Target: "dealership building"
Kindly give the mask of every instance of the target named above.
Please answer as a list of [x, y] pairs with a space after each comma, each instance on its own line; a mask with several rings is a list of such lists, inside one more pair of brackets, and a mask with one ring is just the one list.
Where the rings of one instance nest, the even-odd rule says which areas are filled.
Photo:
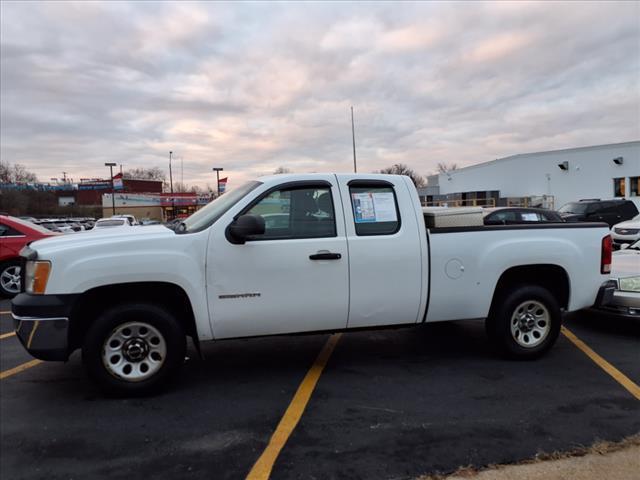
[[632, 200], [640, 207], [640, 141], [628, 142], [515, 155], [430, 176], [427, 187], [418, 189], [422, 202], [428, 205], [480, 205], [484, 206], [517, 205], [533, 205], [556, 209], [568, 202], [589, 198], [607, 199], [616, 198], [627, 198]]

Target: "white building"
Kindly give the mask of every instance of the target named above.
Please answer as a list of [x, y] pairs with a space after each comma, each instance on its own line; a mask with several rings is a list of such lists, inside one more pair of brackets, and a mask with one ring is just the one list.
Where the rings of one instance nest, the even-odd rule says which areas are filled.
[[625, 197], [634, 201], [640, 209], [640, 141], [630, 142], [515, 155], [463, 168], [438, 175], [439, 195], [445, 195], [465, 192], [498, 191], [501, 198], [514, 197], [532, 197], [553, 196], [556, 209], [568, 202], [588, 198], [609, 199], [619, 197]]

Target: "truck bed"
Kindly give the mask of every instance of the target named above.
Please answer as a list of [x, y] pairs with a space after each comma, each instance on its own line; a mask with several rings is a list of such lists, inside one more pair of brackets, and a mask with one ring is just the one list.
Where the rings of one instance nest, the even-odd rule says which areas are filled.
[[609, 232], [607, 225], [602, 223], [534, 223], [526, 224], [452, 227], [427, 229], [430, 255], [430, 292], [426, 321], [440, 321], [458, 319], [487, 318], [496, 282], [504, 272], [511, 268], [529, 264], [556, 265], [564, 269], [571, 280], [568, 311], [586, 308], [592, 305], [599, 287], [608, 277], [600, 274], [600, 255], [603, 239]]

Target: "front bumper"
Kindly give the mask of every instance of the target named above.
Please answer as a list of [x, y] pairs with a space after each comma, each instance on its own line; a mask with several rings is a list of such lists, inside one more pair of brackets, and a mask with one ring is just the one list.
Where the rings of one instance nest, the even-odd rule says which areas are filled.
[[12, 301], [12, 314], [16, 335], [27, 351], [36, 358], [43, 360], [66, 361], [70, 353], [69, 348], [69, 320], [77, 295], [31, 295], [23, 293], [15, 297]]
[[616, 290], [611, 301], [607, 304], [604, 305], [599, 309], [610, 313], [631, 318], [640, 318], [640, 292], [622, 291]]

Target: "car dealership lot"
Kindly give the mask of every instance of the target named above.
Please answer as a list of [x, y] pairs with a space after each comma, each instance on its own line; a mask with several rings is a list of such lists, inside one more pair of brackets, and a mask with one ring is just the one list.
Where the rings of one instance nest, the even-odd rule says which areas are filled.
[[[482, 323], [455, 322], [408, 329], [342, 333], [294, 432], [274, 460], [272, 478], [414, 478], [422, 474], [453, 471], [460, 466], [515, 462], [545, 451], [568, 450], [600, 440], [615, 441], [640, 431], [640, 400], [563, 335], [548, 355], [536, 362], [513, 362], [496, 358], [486, 340]], [[205, 360], [200, 360], [192, 349], [179, 381], [166, 393], [145, 399], [107, 399], [86, 380], [78, 352], [68, 364], [40, 363], [0, 380], [0, 477], [5, 478], [67, 478], [108, 476], [114, 478], [148, 475], [158, 478], [244, 478], [265, 449], [297, 389], [330, 335], [313, 335], [219, 342], [205, 347]], [[640, 322], [580, 312], [569, 317], [565, 324], [574, 334], [634, 385], [640, 384]], [[31, 360], [13, 335], [0, 339], [0, 370], [5, 373]], [[0, 336], [11, 333], [11, 315], [0, 314]], [[0, 312], [9, 311], [9, 301], [1, 301]]]

